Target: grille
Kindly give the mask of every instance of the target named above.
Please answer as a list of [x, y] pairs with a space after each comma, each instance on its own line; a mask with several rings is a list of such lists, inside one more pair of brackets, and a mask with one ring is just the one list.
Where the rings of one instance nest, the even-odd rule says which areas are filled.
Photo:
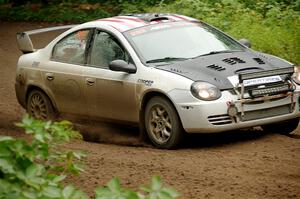
[[233, 122], [229, 115], [225, 114], [221, 114], [223, 115], [216, 115], [208, 116], [208, 120], [211, 124], [216, 125], [220, 125], [231, 124]]
[[233, 65], [239, 63], [247, 63], [245, 61], [237, 57], [231, 57], [233, 58], [229, 58], [223, 59], [224, 62], [228, 64]]
[[226, 69], [222, 67], [214, 64], [207, 66], [207, 68], [219, 71], [222, 71]]
[[253, 58], [253, 60], [254, 60], [259, 64], [265, 64], [265, 62], [260, 58]]
[[288, 80], [290, 75], [292, 74], [294, 69], [291, 67], [287, 68], [285, 68], [270, 70], [262, 71], [247, 73], [240, 73], [239, 76], [239, 80], [240, 82], [244, 82], [244, 80], [248, 80], [258, 78], [268, 77], [278, 75], [280, 75], [283, 80], [281, 81], [257, 84], [246, 86], [244, 91], [248, 93], [249, 93], [250, 97], [253, 98], [272, 95], [283, 94], [294, 90], [293, 86], [291, 84]]
[[[287, 104], [289, 105], [284, 105], [276, 107], [269, 108], [260, 110], [248, 111], [248, 112], [246, 111], [244, 116], [242, 119], [242, 121], [248, 121], [260, 119], [271, 117], [288, 114], [291, 113], [291, 104]], [[294, 102], [293, 107], [295, 104]]]
[[260, 71], [256, 72], [246, 73], [240, 73], [239, 76], [239, 81], [242, 82], [244, 80], [257, 78], [270, 76], [277, 75], [286, 75], [284, 74], [292, 75], [293, 71], [294, 73], [294, 69], [293, 67], [289, 67], [287, 68], [283, 68], [271, 70]]

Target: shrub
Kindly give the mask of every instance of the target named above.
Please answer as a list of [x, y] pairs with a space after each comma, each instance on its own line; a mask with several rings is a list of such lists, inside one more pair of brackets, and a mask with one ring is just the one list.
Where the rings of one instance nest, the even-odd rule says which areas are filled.
[[114, 178], [108, 183], [106, 187], [98, 188], [96, 190], [96, 199], [171, 199], [176, 198], [180, 195], [179, 194], [175, 189], [171, 188], [166, 188], [162, 186], [162, 182], [160, 178], [161, 177], [155, 176], [152, 179], [151, 184], [148, 186], [143, 186], [140, 188], [142, 192], [135, 192], [131, 190], [122, 188], [118, 179], [119, 178]]
[[[82, 0], [78, 1], [72, 0], [65, 1], [61, 0], [48, 1], [48, 6], [34, 6], [35, 4], [28, 3], [24, 5], [12, 7], [3, 3], [15, 2], [11, 0], [0, 0], [0, 19], [19, 21], [37, 21], [60, 22], [83, 22], [116, 15], [120, 13], [132, 13], [155, 12], [178, 13], [194, 17], [209, 23], [238, 39], [243, 38], [248, 38], [252, 43], [253, 49], [276, 55], [299, 65], [300, 63], [300, 58], [299, 54], [300, 50], [300, 0], [248, 0], [244, 1], [238, 0], [144, 0], [140, 1], [118, 0], [109, 1], [99, 0]], [[35, 3], [42, 2], [42, 0], [22, 2], [31, 2]]]
[[[47, 6], [28, 4], [15, 7], [6, 7], [0, 8], [0, 19], [4, 20], [13, 21], [36, 21], [57, 22], [84, 22], [97, 19], [111, 16], [114, 13], [108, 13], [104, 8], [99, 5], [93, 6], [84, 5], [82, 6], [66, 2], [67, 3], [63, 2], [58, 4], [50, 4]], [[111, 12], [114, 10], [108, 10]]]
[[68, 151], [60, 149], [60, 145], [75, 138], [80, 138], [80, 134], [72, 129], [70, 123], [66, 121], [56, 122], [45, 122], [34, 119], [26, 115], [21, 122], [16, 125], [25, 129], [26, 133], [32, 135], [32, 139], [28, 142], [10, 137], [0, 136], [0, 198], [16, 198], [20, 199], [51, 198], [87, 198], [86, 194], [70, 185], [65, 187], [61, 186], [61, 181], [65, 178], [68, 172], [74, 173], [78, 173], [83, 170], [79, 163], [83, 155], [79, 152]]
[[[81, 161], [84, 154], [78, 151], [69, 151], [60, 146], [74, 139], [82, 138], [80, 134], [72, 129], [72, 124], [67, 121], [55, 122], [47, 121], [47, 122], [34, 119], [28, 115], [23, 118], [22, 122], [16, 125], [24, 129], [27, 134], [32, 135], [31, 139], [27, 141], [5, 136], [0, 136], [0, 199], [12, 199], [10, 198], [25, 199], [88, 199], [87, 194], [71, 185], [63, 185], [62, 182], [68, 174], [79, 174], [83, 169]], [[157, 176], [152, 179], [151, 185], [142, 187], [140, 192], [136, 192], [121, 187], [118, 178], [114, 178], [104, 187], [95, 189], [95, 199], [172, 199], [179, 196], [178, 192], [171, 188], [166, 188], [162, 186], [161, 179]]]

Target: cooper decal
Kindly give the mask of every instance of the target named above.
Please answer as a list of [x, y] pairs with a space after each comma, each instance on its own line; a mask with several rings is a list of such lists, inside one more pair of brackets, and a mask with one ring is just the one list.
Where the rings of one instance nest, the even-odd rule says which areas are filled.
[[141, 83], [147, 86], [150, 86], [155, 82], [151, 80], [138, 79], [138, 81], [136, 82]]

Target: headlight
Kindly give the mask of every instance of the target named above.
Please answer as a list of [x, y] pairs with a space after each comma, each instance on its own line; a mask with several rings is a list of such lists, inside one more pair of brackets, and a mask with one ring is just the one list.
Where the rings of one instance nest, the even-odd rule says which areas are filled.
[[219, 89], [215, 86], [209, 83], [205, 82], [194, 82], [191, 86], [191, 92], [193, 95], [195, 97], [202, 100], [208, 101], [215, 100], [221, 97], [221, 93]]
[[300, 68], [296, 66], [294, 68], [294, 73], [292, 77], [294, 81], [298, 84], [300, 84]]

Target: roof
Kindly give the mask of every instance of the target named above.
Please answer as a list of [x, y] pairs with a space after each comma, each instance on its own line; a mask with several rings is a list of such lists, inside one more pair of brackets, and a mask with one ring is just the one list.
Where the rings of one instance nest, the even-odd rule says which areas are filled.
[[175, 14], [163, 14], [152, 13], [148, 13], [144, 14], [131, 14], [120, 16], [118, 16], [96, 20], [110, 26], [116, 29], [121, 32], [124, 32], [133, 29], [153, 24], [169, 22], [184, 21], [193, 22], [197, 22], [198, 20], [193, 18], [181, 15]]

